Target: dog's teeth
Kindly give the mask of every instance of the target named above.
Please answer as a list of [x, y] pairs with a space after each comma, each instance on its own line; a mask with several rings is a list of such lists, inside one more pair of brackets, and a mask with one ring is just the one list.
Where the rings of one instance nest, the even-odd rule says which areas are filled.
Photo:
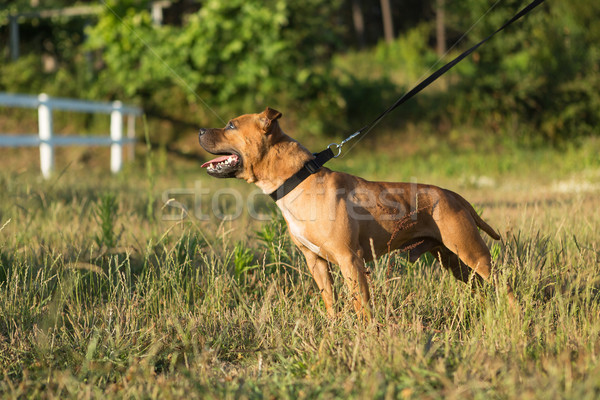
[[207, 169], [214, 172], [215, 171], [220, 171], [224, 168], [230, 166], [237, 161], [237, 156], [233, 155], [231, 155], [226, 159], [217, 163], [211, 164], [207, 166]]

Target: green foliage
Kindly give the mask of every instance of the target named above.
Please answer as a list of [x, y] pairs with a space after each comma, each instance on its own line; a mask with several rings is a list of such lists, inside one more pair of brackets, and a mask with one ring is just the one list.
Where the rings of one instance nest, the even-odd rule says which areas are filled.
[[428, 44], [428, 36], [431, 29], [431, 24], [427, 23], [423, 23], [399, 36], [394, 42], [390, 43], [380, 42], [375, 49], [374, 60], [370, 60], [371, 63], [376, 63], [384, 66], [390, 71], [401, 72], [403, 82], [417, 82], [423, 75], [437, 60], [435, 53]]
[[8, 63], [1, 66], [0, 81], [0, 90], [16, 92], [27, 93], [31, 87], [35, 88], [39, 88], [43, 87], [44, 81], [44, 76], [39, 72], [40, 63], [39, 56], [35, 54], [29, 54], [19, 58], [16, 62]]
[[[460, 82], [457, 86], [458, 94], [451, 113], [461, 123], [474, 119], [485, 123], [492, 127], [502, 125], [503, 120], [513, 118], [529, 121], [538, 132], [532, 134], [556, 141], [573, 137], [598, 133], [600, 96], [599, 86], [600, 50], [597, 39], [599, 34], [598, 28], [589, 23], [591, 16], [600, 16], [600, 6], [596, 1], [575, 7], [565, 2], [551, 2], [544, 4], [495, 38], [479, 50], [474, 57], [462, 62], [472, 64], [472, 68], [462, 68]], [[523, 6], [522, 2], [510, 1], [499, 5], [476, 25], [469, 35], [472, 40], [485, 37]], [[489, 6], [488, 1], [472, 0], [466, 10], [467, 21], [475, 21]]]
[[175, 247], [175, 256], [174, 261], [179, 265], [184, 264], [188, 264], [196, 260], [198, 254], [206, 243], [204, 239], [196, 232], [190, 232], [188, 231], [181, 235]]
[[115, 221], [117, 216], [118, 206], [117, 199], [115, 195], [111, 193], [104, 193], [99, 199], [95, 207], [94, 211], [96, 219], [100, 226], [100, 233], [95, 239], [97, 244], [101, 247], [105, 246], [109, 248], [114, 248], [116, 245], [118, 240], [118, 236], [115, 232]]
[[254, 255], [251, 249], [247, 248], [242, 242], [237, 242], [233, 250], [234, 277], [238, 283], [242, 283], [242, 278], [250, 271], [257, 268], [259, 266], [255, 263], [253, 263], [254, 259]]
[[287, 232], [287, 226], [283, 217], [279, 209], [273, 209], [272, 214], [272, 218], [268, 223], [264, 223], [256, 233], [258, 239], [261, 246], [265, 251], [270, 266], [267, 271], [272, 272], [276, 269], [277, 263], [290, 261], [291, 255], [287, 249], [289, 247], [290, 241]]
[[[261, 108], [268, 104], [283, 106], [294, 104], [309, 115], [325, 115], [324, 111], [336, 114], [343, 106], [343, 101], [330, 74], [327, 61], [335, 44], [337, 34], [328, 27], [336, 9], [336, 5], [320, 0], [305, 2], [242, 0], [226, 1], [210, 0], [203, 3], [200, 11], [189, 16], [182, 27], [167, 26], [159, 27], [153, 26], [149, 12], [138, 3], [109, 2], [97, 25], [89, 30], [87, 48], [102, 50], [106, 68], [100, 72], [101, 81], [112, 83], [104, 89], [109, 93], [151, 98], [152, 93], [161, 87], [177, 85], [185, 90], [189, 102], [199, 102], [198, 97], [211, 104], [219, 104], [221, 112], [234, 113]], [[306, 118], [311, 121], [311, 128], [318, 132], [323, 131], [322, 119]]]
[[160, 86], [171, 84], [171, 72], [166, 65], [167, 61], [171, 64], [178, 65], [178, 59], [171, 59], [176, 53], [171, 42], [167, 40], [172, 28], [166, 27], [159, 29], [154, 29], [150, 15], [146, 8], [147, 2], [132, 1], [122, 2], [108, 2], [96, 25], [87, 30], [88, 38], [86, 45], [87, 50], [102, 50], [104, 61], [107, 67], [100, 71], [99, 80], [109, 85], [101, 88], [105, 95], [134, 97], [136, 95], [147, 95]]
[[[488, 42], [475, 53], [462, 61], [441, 80], [398, 109], [383, 122], [394, 133], [404, 129], [399, 122], [423, 131], [434, 130], [444, 134], [457, 135], [460, 141], [471, 140], [464, 132], [476, 128], [479, 142], [487, 141], [490, 136], [529, 145], [547, 141], [562, 146], [566, 141], [578, 137], [598, 134], [600, 123], [600, 48], [598, 39], [600, 31], [591, 21], [600, 17], [600, 5], [584, 2], [576, 6], [563, 2], [546, 2]], [[359, 126], [386, 107], [427, 73], [432, 72], [435, 59], [431, 50], [432, 24], [423, 23], [402, 33], [393, 44], [381, 43], [375, 48], [358, 54], [346, 54], [336, 58], [336, 67], [345, 72], [342, 79], [351, 85], [344, 89], [348, 102], [349, 118], [357, 118]], [[435, 68], [440, 66], [491, 33], [524, 6], [520, 1], [499, 2], [490, 10], [490, 3], [482, 0], [446, 3], [447, 29], [451, 45], [465, 32], [469, 34]], [[402, 89], [394, 93], [394, 86]], [[379, 110], [372, 110], [374, 103]], [[380, 104], [382, 98], [388, 99]]]
[[[22, 56], [17, 62], [8, 61], [8, 51], [4, 52], [5, 61], [0, 64], [0, 91], [46, 93], [57, 96], [110, 100], [115, 98], [142, 105], [152, 119], [153, 141], [169, 142], [195, 129], [200, 120], [203, 126], [217, 126], [234, 115], [261, 110], [267, 105], [279, 108], [296, 135], [316, 134], [339, 135], [365, 124], [424, 76], [435, 63], [433, 21], [429, 13], [434, 2], [413, 2], [398, 19], [400, 30], [394, 43], [383, 43], [359, 52], [351, 51], [349, 14], [344, 14], [344, 1], [238, 0], [208, 0], [199, 2], [199, 11], [183, 15], [181, 24], [157, 26], [152, 23], [148, 0], [106, 1], [99, 16], [69, 19], [61, 18], [22, 21], [23, 33], [30, 29], [26, 40], [22, 38]], [[589, 0], [574, 2], [546, 2], [494, 38], [442, 79], [442, 84], [432, 86], [397, 111], [381, 125], [397, 132], [411, 128], [448, 134], [477, 129], [481, 140], [490, 134], [531, 144], [549, 141], [560, 146], [575, 137], [597, 135], [600, 122], [600, 29], [595, 22], [600, 18], [600, 2]], [[466, 37], [443, 62], [492, 32], [525, 4], [515, 0], [494, 3], [493, 9], [487, 0], [471, 0], [446, 3], [446, 25], [449, 45], [468, 31]], [[0, 7], [0, 35], [7, 39], [6, 16], [11, 12], [32, 10], [30, 2], [21, 0]], [[43, 70], [39, 54], [52, 55], [60, 67], [52, 73]], [[44, 3], [43, 7], [64, 7], [68, 2], [54, 0]], [[92, 22], [84, 34], [84, 24]], [[365, 11], [365, 16], [379, 14]]]
[[154, 212], [155, 200], [156, 202], [155, 193], [156, 172], [155, 159], [155, 155], [150, 142], [148, 125], [147, 122], [145, 114], [143, 118], [144, 128], [144, 132], [146, 144], [145, 163], [146, 177], [148, 185], [147, 190], [146, 216], [149, 221], [154, 221], [155, 217]]
[[[9, 14], [20, 12], [35, 11], [39, 9], [39, 6], [34, 6], [32, 0], [0, 0], [0, 17], [3, 17]], [[43, 2], [39, 2], [46, 8], [58, 8], [72, 6], [76, 3], [79, 3], [69, 0], [44, 0]]]

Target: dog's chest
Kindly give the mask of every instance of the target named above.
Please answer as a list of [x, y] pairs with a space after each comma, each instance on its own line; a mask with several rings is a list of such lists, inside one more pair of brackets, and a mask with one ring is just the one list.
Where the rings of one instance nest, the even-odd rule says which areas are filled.
[[316, 254], [321, 255], [321, 248], [309, 240], [305, 236], [304, 228], [287, 210], [283, 209], [282, 210], [283, 215], [288, 225], [289, 230], [291, 235], [297, 239], [297, 240], [311, 251]]

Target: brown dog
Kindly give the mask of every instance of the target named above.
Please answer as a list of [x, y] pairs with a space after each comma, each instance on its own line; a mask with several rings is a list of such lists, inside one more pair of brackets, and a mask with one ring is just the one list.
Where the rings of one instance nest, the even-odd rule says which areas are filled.
[[[478, 281], [491, 279], [491, 260], [490, 253], [478, 231], [479, 227], [497, 241], [500, 237], [489, 225], [482, 220], [466, 200], [454, 192], [430, 185], [403, 183], [370, 182], [355, 176], [323, 168], [311, 175], [277, 203], [287, 223], [292, 239], [304, 254], [310, 271], [320, 290], [329, 315], [334, 316], [334, 295], [329, 263], [339, 264], [358, 314], [370, 319], [369, 291], [364, 263], [393, 250], [410, 248], [410, 259], [415, 262], [424, 252], [430, 252], [459, 280], [468, 282], [472, 274]], [[266, 193], [272, 193], [314, 157], [312, 153], [282, 131], [277, 121], [282, 115], [278, 111], [268, 108], [263, 113], [243, 115], [230, 121], [224, 129], [200, 129], [199, 144], [208, 152], [221, 156], [204, 164], [211, 176], [222, 178], [236, 177], [257, 185]], [[513, 302], [512, 291], [508, 288], [509, 299]]]

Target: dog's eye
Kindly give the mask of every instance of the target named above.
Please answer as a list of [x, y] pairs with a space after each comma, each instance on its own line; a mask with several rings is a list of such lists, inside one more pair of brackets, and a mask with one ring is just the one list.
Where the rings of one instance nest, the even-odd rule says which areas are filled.
[[229, 122], [226, 127], [226, 129], [231, 130], [232, 130], [236, 129], [235, 124], [234, 126], [233, 122]]

